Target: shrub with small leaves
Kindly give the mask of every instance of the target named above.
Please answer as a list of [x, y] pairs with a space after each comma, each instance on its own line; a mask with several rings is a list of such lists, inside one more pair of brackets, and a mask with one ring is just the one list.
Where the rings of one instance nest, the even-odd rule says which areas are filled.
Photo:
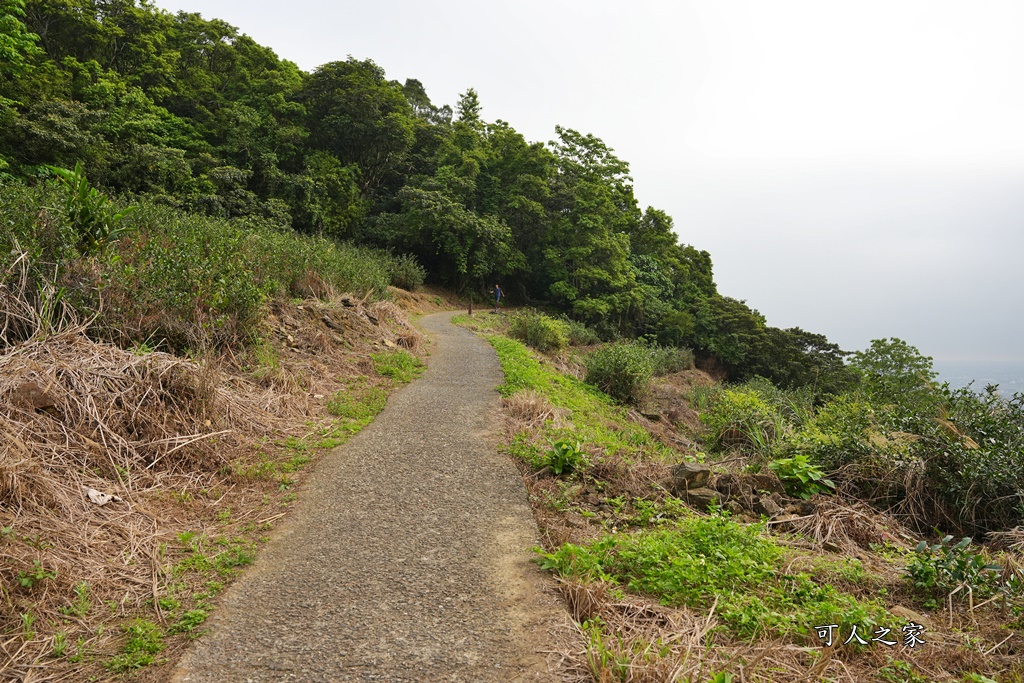
[[390, 281], [393, 286], [410, 291], [418, 290], [424, 283], [426, 276], [426, 269], [420, 265], [415, 256], [408, 254], [400, 254], [391, 258], [390, 263]]
[[564, 316], [561, 321], [565, 324], [568, 335], [569, 344], [573, 346], [581, 346], [597, 344], [601, 341], [596, 331], [592, 328], [576, 320]]
[[528, 310], [517, 313], [511, 317], [509, 324], [509, 335], [524, 342], [529, 346], [543, 352], [561, 351], [569, 344], [569, 328], [565, 322], [552, 318], [537, 311]]
[[647, 348], [640, 344], [629, 342], [616, 342], [596, 350], [585, 358], [586, 376], [584, 381], [597, 387], [603, 392], [624, 403], [636, 403], [647, 393], [654, 369], [652, 358]]
[[946, 535], [939, 543], [931, 545], [922, 540], [915, 548], [915, 554], [906, 570], [908, 578], [912, 581], [915, 588], [928, 592], [950, 592], [961, 586], [967, 586], [976, 594], [988, 594], [995, 590], [1002, 567], [987, 562], [983, 553], [970, 551], [972, 539], [966, 536], [954, 544], [952, 535]]

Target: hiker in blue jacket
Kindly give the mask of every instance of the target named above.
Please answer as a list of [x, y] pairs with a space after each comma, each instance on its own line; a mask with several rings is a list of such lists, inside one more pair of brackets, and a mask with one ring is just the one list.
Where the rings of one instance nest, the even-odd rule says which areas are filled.
[[495, 283], [493, 291], [495, 307], [494, 305], [494, 313], [498, 313], [499, 303], [503, 295], [503, 293], [499, 285]]

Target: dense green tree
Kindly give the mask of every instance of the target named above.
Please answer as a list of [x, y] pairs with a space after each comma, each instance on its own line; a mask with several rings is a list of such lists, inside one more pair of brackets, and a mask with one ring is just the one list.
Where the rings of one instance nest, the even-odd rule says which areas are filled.
[[641, 216], [633, 194], [628, 164], [616, 157], [611, 149], [595, 136], [556, 126], [559, 139], [551, 144], [557, 160], [557, 173], [553, 176], [551, 198], [548, 203], [553, 220], [545, 240], [544, 259], [552, 298], [589, 322], [607, 326], [610, 321], [620, 322], [629, 304], [619, 296], [634, 284], [634, 271], [629, 262], [629, 232]]
[[922, 413], [927, 413], [938, 404], [937, 386], [934, 381], [937, 375], [933, 368], [931, 357], [925, 356], [915, 347], [898, 338], [872, 340], [868, 349], [853, 353], [850, 358], [850, 366], [861, 376], [863, 388], [871, 402], [879, 405], [894, 404], [916, 405]]
[[241, 217], [414, 254], [436, 279], [461, 290], [478, 290], [499, 278], [513, 296], [551, 308], [598, 326], [605, 336], [649, 336], [664, 344], [687, 345], [737, 379], [759, 374], [787, 386], [813, 384], [821, 388], [842, 374], [841, 351], [818, 334], [770, 328], [756, 311], [717, 292], [709, 253], [680, 242], [671, 216], [655, 207], [639, 210], [627, 164], [598, 137], [558, 126], [554, 143], [530, 143], [506, 121], [487, 122], [478, 92], [469, 87], [453, 106], [434, 104], [419, 79], [392, 82], [375, 62], [348, 58], [305, 73], [224, 21], [187, 12], [171, 14], [144, 0], [0, 0], [0, 175], [39, 178], [46, 164], [70, 168], [82, 161], [92, 181], [106, 190], [147, 194], [179, 208], [228, 218]]
[[15, 78], [22, 75], [28, 67], [30, 59], [39, 53], [39, 49], [37, 45], [38, 37], [29, 31], [24, 22], [25, 10], [23, 0], [0, 0], [0, 78]]
[[343, 62], [333, 62], [319, 67], [303, 86], [299, 99], [306, 105], [310, 141], [316, 148], [332, 153], [344, 164], [357, 164], [361, 170], [361, 187], [365, 194], [372, 195], [390, 174], [400, 169], [414, 140], [412, 109], [400, 85], [386, 80], [384, 71], [370, 60], [360, 61], [351, 58]]

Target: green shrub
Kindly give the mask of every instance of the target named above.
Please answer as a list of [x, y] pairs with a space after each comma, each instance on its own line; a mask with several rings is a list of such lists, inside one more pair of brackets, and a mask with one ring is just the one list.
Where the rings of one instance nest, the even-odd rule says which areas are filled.
[[930, 545], [925, 541], [920, 541], [915, 550], [915, 554], [906, 570], [907, 577], [911, 580], [915, 588], [933, 594], [938, 592], [947, 594], [964, 584], [973, 590], [976, 596], [983, 596], [993, 593], [1003, 568], [987, 562], [983, 552], [970, 552], [971, 538], [965, 537], [954, 544], [952, 535], [947, 535], [938, 544]]
[[[77, 212], [80, 227], [49, 207], [59, 206], [66, 196], [55, 181], [30, 187], [20, 183], [7, 183], [0, 194], [0, 212], [11, 237], [30, 262], [31, 293], [47, 286], [65, 290], [64, 299], [87, 318], [94, 318], [92, 333], [129, 345], [134, 342], [162, 343], [176, 350], [213, 345], [229, 345], [252, 341], [266, 301], [275, 295], [324, 296], [335, 290], [384, 295], [397, 260], [387, 253], [279, 229], [265, 219], [228, 220], [178, 211], [150, 200], [141, 201], [132, 215], [114, 220], [125, 212], [112, 203]], [[0, 246], [0, 266], [9, 266], [14, 257], [10, 242]], [[106, 246], [107, 258], [83, 259], [83, 252], [101, 251]], [[411, 268], [414, 264], [406, 259], [402, 267]]]
[[787, 389], [778, 387], [769, 379], [758, 376], [744, 382], [737, 387], [743, 390], [752, 390], [778, 413], [795, 426], [804, 425], [815, 413], [815, 394], [811, 388], [805, 387]]
[[879, 447], [890, 447], [894, 451], [898, 449], [898, 444], [888, 442], [880, 436], [872, 407], [864, 400], [849, 396], [842, 396], [824, 405], [798, 429], [787, 437], [777, 450], [780, 455], [790, 455], [801, 454], [807, 456], [809, 460], [832, 471], [855, 461], [861, 461], [879, 452]]
[[626, 403], [637, 403], [647, 393], [653, 373], [653, 362], [648, 349], [640, 344], [629, 342], [616, 342], [593, 351], [585, 357], [586, 376], [585, 380], [617, 400]]
[[509, 322], [509, 335], [524, 342], [529, 346], [543, 352], [559, 351], [565, 349], [569, 342], [569, 328], [565, 322], [555, 319], [536, 311], [529, 310], [519, 312], [511, 316]]
[[565, 324], [568, 337], [568, 343], [573, 346], [585, 346], [597, 344], [601, 341], [596, 331], [583, 323], [568, 317], [564, 317], [560, 320]]
[[120, 238], [124, 231], [122, 221], [135, 207], [124, 207], [119, 211], [110, 200], [97, 189], [89, 184], [82, 165], [79, 161], [73, 170], [54, 167], [46, 167], [56, 175], [64, 191], [64, 209], [65, 217], [75, 237], [75, 246], [82, 255], [93, 255], [101, 252]]
[[789, 430], [789, 425], [781, 413], [763, 399], [757, 390], [751, 388], [736, 387], [722, 391], [713, 396], [711, 406], [700, 414], [700, 419], [708, 428], [712, 448], [720, 449], [731, 446], [738, 446], [765, 455], [771, 450], [775, 442]]
[[919, 445], [923, 450], [929, 442], [942, 444], [941, 450], [925, 460], [926, 477], [946, 514], [959, 522], [959, 529], [965, 533], [977, 533], [1011, 528], [1024, 522], [1024, 395], [1018, 394], [1009, 399], [1001, 398], [993, 387], [980, 394], [968, 388], [952, 390], [946, 387], [942, 389], [944, 411], [927, 424], [931, 429]]
[[400, 254], [391, 258], [390, 269], [390, 284], [396, 287], [410, 291], [418, 290], [423, 284], [426, 278], [426, 269], [419, 264], [415, 256], [408, 254]]
[[694, 354], [691, 349], [680, 347], [651, 345], [648, 349], [652, 363], [654, 376], [662, 376], [694, 368]]

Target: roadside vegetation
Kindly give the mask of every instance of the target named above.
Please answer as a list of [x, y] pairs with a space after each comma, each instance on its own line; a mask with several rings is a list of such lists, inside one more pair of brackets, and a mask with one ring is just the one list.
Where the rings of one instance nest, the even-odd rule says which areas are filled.
[[974, 493], [1015, 490], [1017, 468], [1001, 470], [999, 460], [1019, 451], [1020, 401], [934, 385], [929, 360], [900, 340], [880, 340], [850, 360], [851, 388], [838, 395], [809, 387], [783, 389], [762, 378], [724, 386], [693, 367], [688, 352], [635, 341], [551, 345], [542, 330], [564, 330], [563, 321], [536, 311], [460, 316], [457, 321], [488, 336], [505, 370], [506, 449], [520, 464], [542, 535], [537, 562], [555, 575], [579, 630], [578, 650], [570, 654], [581, 679], [600, 681], [989, 681], [1022, 680], [1016, 643], [1024, 627], [1024, 565], [1015, 506]]
[[[899, 339], [880, 340], [852, 355], [812, 331], [774, 328], [758, 311], [717, 291], [709, 253], [678, 241], [670, 215], [637, 203], [627, 163], [595, 135], [559, 126], [551, 143], [529, 142], [507, 122], [485, 120], [478, 94], [469, 87], [454, 106], [433, 104], [419, 80], [393, 81], [371, 60], [335, 61], [307, 73], [222, 21], [136, 2], [0, 0], [0, 675], [25, 680], [41, 664], [69, 679], [112, 676], [169, 660], [203, 624], [219, 592], [295, 498], [296, 473], [322, 450], [340, 443], [374, 418], [391, 386], [417, 376], [421, 339], [393, 300], [428, 308], [447, 304], [440, 294], [409, 294], [428, 279], [478, 303], [494, 283], [545, 309], [462, 319], [490, 337], [506, 372], [507, 450], [520, 461], [544, 539], [537, 560], [557, 576], [582, 638], [572, 661], [583, 681], [794, 681], [798, 680], [1021, 681], [1021, 549], [1024, 545], [1024, 397], [936, 385], [930, 359]], [[821, 644], [857, 626], [863, 637], [891, 625], [897, 645]], [[926, 628], [921, 648], [899, 644], [912, 623]]]
[[0, 634], [0, 678], [27, 681], [40, 666], [51, 676], [98, 680], [173, 661], [190, 640], [200, 634], [223, 588], [256, 557], [257, 550], [297, 498], [300, 471], [325, 450], [336, 446], [367, 425], [383, 407], [389, 390], [422, 372], [420, 335], [387, 297], [395, 277], [418, 279], [416, 262], [371, 249], [274, 229], [258, 222], [189, 214], [143, 199], [129, 204], [105, 196], [92, 186], [79, 168], [34, 186], [10, 185], [0, 195], [6, 245], [0, 253]]

